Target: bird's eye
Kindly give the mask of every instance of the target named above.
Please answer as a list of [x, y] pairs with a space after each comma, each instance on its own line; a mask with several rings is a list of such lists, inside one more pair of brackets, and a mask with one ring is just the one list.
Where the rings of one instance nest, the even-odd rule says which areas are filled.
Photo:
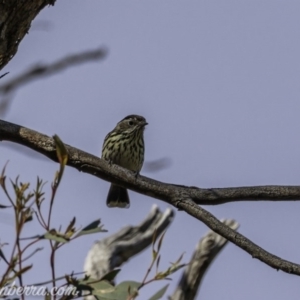
[[132, 126], [134, 124], [133, 121], [129, 121], [129, 125]]

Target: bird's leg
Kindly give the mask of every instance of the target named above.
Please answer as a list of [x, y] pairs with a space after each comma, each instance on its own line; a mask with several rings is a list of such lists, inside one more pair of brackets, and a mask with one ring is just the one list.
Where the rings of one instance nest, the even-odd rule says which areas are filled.
[[140, 172], [138, 171], [134, 171], [135, 180], [136, 179], [137, 179], [139, 175]]
[[105, 160], [108, 162], [108, 163], [110, 167], [113, 165], [112, 159]]
[[108, 160], [108, 161], [110, 168], [113, 164], [113, 162], [111, 156], [112, 155], [109, 155]]

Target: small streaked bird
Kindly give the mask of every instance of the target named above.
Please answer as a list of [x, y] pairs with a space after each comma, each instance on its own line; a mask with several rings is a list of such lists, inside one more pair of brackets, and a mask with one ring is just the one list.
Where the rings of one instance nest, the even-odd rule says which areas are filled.
[[[143, 135], [145, 127], [148, 123], [144, 117], [137, 115], [129, 115], [120, 121], [112, 131], [107, 134], [104, 141], [102, 149], [102, 158], [113, 164], [116, 164], [127, 169], [139, 174], [144, 161], [144, 140]], [[127, 190], [117, 185], [111, 184], [107, 198], [107, 206], [110, 207], [129, 208], [130, 202]]]

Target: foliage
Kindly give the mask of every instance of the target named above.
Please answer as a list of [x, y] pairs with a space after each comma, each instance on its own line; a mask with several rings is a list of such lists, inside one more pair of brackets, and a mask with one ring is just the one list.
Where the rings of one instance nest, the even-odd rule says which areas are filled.
[[[100, 299], [117, 299], [132, 300], [136, 298], [140, 289], [151, 282], [159, 280], [170, 280], [169, 276], [186, 265], [180, 263], [182, 256], [165, 271], [158, 271], [159, 264], [161, 258], [159, 254], [165, 233], [162, 234], [155, 248], [157, 237], [157, 232], [154, 233], [152, 244], [152, 260], [144, 278], [141, 282], [131, 281], [122, 282], [115, 286], [111, 283], [120, 271], [120, 269], [115, 269], [107, 274], [98, 281], [86, 275], [82, 278], [77, 278], [74, 273], [65, 276], [57, 277], [55, 269], [55, 258], [57, 250], [76, 239], [84, 235], [106, 231], [101, 223], [100, 219], [92, 222], [83, 228], [76, 228], [76, 216], [71, 220], [64, 230], [60, 227], [54, 229], [51, 224], [52, 215], [52, 211], [57, 191], [63, 177], [64, 169], [68, 159], [68, 153], [63, 143], [58, 136], [54, 136], [56, 147], [56, 153], [60, 164], [60, 168], [56, 173], [53, 181], [51, 185], [51, 193], [50, 200], [46, 201], [45, 195], [43, 191], [45, 184], [38, 176], [34, 191], [30, 191], [30, 184], [20, 182], [19, 177], [10, 181], [14, 192], [13, 197], [8, 191], [5, 173], [6, 166], [4, 167], [0, 177], [0, 185], [11, 205], [0, 204], [0, 209], [13, 209], [15, 221], [15, 230], [16, 234], [10, 257], [4, 254], [3, 248], [8, 245], [6, 243], [0, 244], [0, 257], [6, 265], [6, 269], [0, 278], [0, 290], [11, 285], [17, 279], [20, 287], [23, 288], [23, 293], [19, 296], [24, 299], [26, 286], [24, 283], [23, 275], [32, 269], [33, 265], [25, 264], [27, 260], [43, 249], [37, 246], [33, 251], [32, 249], [36, 244], [42, 240], [48, 240], [51, 251], [50, 256], [51, 280], [44, 282], [34, 284], [34, 288], [44, 286], [44, 290], [45, 300], [51, 296], [55, 299], [73, 299], [78, 298], [84, 295], [93, 295]], [[43, 229], [44, 233], [30, 237], [22, 238], [22, 232], [27, 223], [32, 221], [35, 217], [39, 224]], [[168, 285], [166, 285], [152, 296], [150, 300], [161, 299], [167, 289]], [[156, 271], [154, 277], [148, 280], [147, 279], [154, 265], [156, 265]], [[42, 212], [42, 208], [48, 203], [49, 207], [47, 217]], [[45, 286], [46, 284], [52, 284], [51, 295]], [[61, 287], [65, 291], [65, 294], [55, 294]], [[65, 281], [62, 285], [58, 286], [58, 281], [65, 279]], [[23, 246], [25, 240], [29, 242]]]

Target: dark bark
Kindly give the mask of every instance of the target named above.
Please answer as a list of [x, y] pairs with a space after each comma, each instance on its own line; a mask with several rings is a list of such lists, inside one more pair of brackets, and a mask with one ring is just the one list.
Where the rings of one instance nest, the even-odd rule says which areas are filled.
[[0, 70], [13, 58], [17, 51], [20, 43], [24, 37], [29, 31], [32, 22], [41, 10], [48, 5], [54, 5], [56, 0], [0, 0]]

